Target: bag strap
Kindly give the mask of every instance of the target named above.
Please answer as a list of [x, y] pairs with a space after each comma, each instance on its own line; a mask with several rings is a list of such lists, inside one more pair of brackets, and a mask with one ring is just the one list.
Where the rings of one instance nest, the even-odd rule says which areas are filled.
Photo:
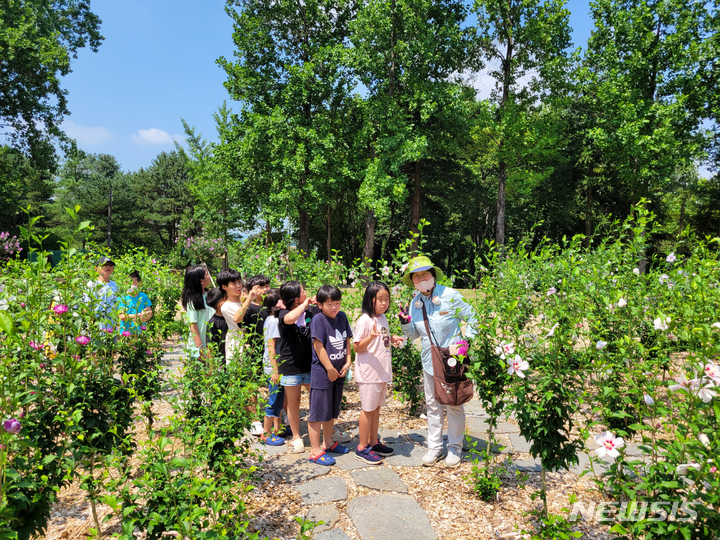
[[429, 325], [429, 322], [424, 302], [421, 299], [422, 311], [427, 334], [429, 339], [432, 346], [439, 347], [438, 343], [433, 343], [433, 339], [434, 335]]

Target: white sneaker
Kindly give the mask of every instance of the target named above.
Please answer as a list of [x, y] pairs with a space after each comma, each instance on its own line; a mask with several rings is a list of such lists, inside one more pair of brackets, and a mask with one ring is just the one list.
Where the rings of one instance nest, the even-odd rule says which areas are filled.
[[343, 443], [348, 442], [352, 439], [352, 435], [350, 433], [341, 431], [337, 429], [335, 429], [333, 433], [333, 440], [339, 442]]
[[250, 432], [253, 436], [260, 436], [263, 434], [264, 430], [263, 425], [261, 422], [257, 421], [252, 423], [251, 427]]
[[291, 453], [297, 454], [305, 452], [305, 448], [304, 443], [302, 439], [296, 439], [292, 441], [291, 446]]
[[448, 453], [444, 462], [444, 466], [447, 468], [454, 468], [458, 467], [461, 463], [462, 459], [462, 454], [456, 449], [453, 448], [448, 450]]
[[422, 459], [422, 466], [432, 466], [443, 457], [443, 453], [442, 449], [429, 449]]

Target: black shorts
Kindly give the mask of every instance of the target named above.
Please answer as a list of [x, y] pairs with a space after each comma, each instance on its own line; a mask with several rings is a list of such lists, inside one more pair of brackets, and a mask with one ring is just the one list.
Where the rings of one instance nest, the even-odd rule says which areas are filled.
[[336, 383], [325, 389], [310, 388], [309, 411], [308, 422], [326, 422], [339, 417], [344, 385], [343, 383]]

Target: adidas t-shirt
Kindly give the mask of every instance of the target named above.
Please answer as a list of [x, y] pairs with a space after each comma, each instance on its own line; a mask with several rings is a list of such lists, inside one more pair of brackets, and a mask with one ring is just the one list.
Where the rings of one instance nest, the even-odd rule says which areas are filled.
[[[345, 313], [340, 310], [334, 319], [328, 317], [321, 313], [315, 316], [312, 320], [310, 326], [312, 340], [318, 339], [323, 345], [333, 366], [339, 371], [345, 363], [347, 358], [347, 348], [348, 338], [352, 338], [352, 331]], [[314, 347], [312, 353], [311, 380], [310, 388], [323, 389], [330, 388], [332, 384], [324, 367], [317, 356]], [[341, 384], [345, 381], [340, 376], [334, 383]]]

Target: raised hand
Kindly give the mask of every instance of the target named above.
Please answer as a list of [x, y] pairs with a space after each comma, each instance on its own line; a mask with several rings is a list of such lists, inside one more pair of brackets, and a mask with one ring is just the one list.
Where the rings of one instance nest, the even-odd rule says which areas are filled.
[[401, 324], [407, 324], [411, 321], [411, 317], [408, 312], [409, 305], [410, 304], [406, 305], [399, 303], [398, 306], [401, 309], [397, 316]]
[[251, 302], [258, 298], [258, 297], [262, 296], [262, 287], [257, 285], [253, 287], [251, 291], [249, 291], [248, 295], [250, 298]]

